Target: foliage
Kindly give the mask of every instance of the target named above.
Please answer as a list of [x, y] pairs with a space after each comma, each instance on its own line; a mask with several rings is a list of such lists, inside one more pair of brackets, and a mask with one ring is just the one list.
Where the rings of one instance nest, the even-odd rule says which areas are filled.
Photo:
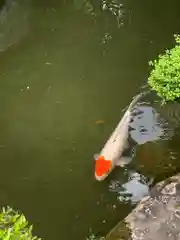
[[162, 98], [164, 102], [171, 101], [175, 101], [180, 99], [180, 36], [178, 35], [174, 35], [176, 43], [175, 47], [171, 48], [173, 49], [168, 50], [163, 54], [158, 56], [158, 59], [153, 62], [152, 61], [149, 63], [153, 68], [150, 73], [150, 75], [148, 79], [148, 83], [151, 88], [156, 91], [158, 95]]
[[19, 213], [11, 208], [7, 206], [6, 210], [4, 207], [0, 213], [0, 239], [3, 240], [41, 240], [40, 238], [32, 236], [32, 226], [28, 226], [29, 224], [24, 215]]

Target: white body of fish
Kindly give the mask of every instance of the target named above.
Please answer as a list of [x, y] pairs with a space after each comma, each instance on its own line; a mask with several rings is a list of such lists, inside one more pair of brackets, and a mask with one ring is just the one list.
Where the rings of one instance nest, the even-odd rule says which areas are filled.
[[[95, 176], [96, 180], [101, 181], [105, 179], [116, 166], [120, 166], [122, 167], [127, 164], [131, 161], [131, 158], [123, 157], [122, 155], [125, 149], [128, 148], [129, 124], [131, 120], [131, 111], [136, 102], [137, 102], [142, 95], [144, 93], [141, 93], [135, 97], [132, 101], [121, 120], [106, 143], [104, 147], [101, 151], [99, 155], [99, 156], [103, 156], [106, 160], [111, 160], [112, 162], [112, 166], [110, 170], [107, 174], [105, 174], [102, 176], [97, 176], [95, 172]], [[95, 159], [99, 158], [95, 155]]]

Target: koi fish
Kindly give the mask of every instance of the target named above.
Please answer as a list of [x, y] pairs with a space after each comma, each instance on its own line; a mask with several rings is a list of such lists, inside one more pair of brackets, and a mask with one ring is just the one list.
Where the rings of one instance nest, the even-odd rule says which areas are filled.
[[120, 166], [123, 167], [131, 161], [131, 157], [123, 157], [122, 155], [125, 149], [127, 149], [129, 146], [128, 138], [129, 134], [129, 124], [131, 120], [131, 111], [134, 106], [139, 99], [143, 96], [145, 92], [139, 94], [133, 99], [125, 113], [123, 117], [112, 134], [102, 150], [101, 151], [99, 155], [95, 154], [94, 157], [96, 161], [95, 164], [95, 179], [99, 181], [101, 181], [105, 179], [112, 171], [116, 166]]

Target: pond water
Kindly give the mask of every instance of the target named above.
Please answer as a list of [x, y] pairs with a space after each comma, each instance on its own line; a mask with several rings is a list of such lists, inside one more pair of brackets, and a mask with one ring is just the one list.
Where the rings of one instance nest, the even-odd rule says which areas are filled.
[[[132, 98], [139, 92], [144, 90], [149, 71], [148, 62], [174, 43], [173, 34], [179, 32], [180, 28], [179, 1], [165, 1], [161, 3], [154, 0], [148, 1], [122, 0], [123, 6], [119, 13], [124, 12], [116, 17], [110, 8], [102, 10], [100, 1], [64, 0], [60, 1], [50, 0], [29, 1], [7, 0], [6, 6], [1, 6], [0, 19], [0, 161], [1, 166], [0, 183], [0, 207], [9, 205], [23, 212], [34, 226], [34, 233], [47, 240], [58, 239], [68, 240], [72, 239], [83, 240], [92, 232], [99, 235], [105, 235], [113, 226], [130, 212], [134, 203], [147, 193], [148, 184], [171, 175], [180, 169], [178, 125], [173, 124], [161, 112], [155, 102], [157, 98], [153, 95], [145, 97], [137, 107], [137, 112], [131, 125], [130, 136], [137, 143], [134, 149], [134, 156], [130, 164], [122, 169], [117, 168], [106, 180], [100, 183], [94, 180], [94, 164], [93, 155], [101, 149], [122, 116], [122, 110], [129, 105]], [[123, 197], [122, 185], [132, 196], [128, 202]]]

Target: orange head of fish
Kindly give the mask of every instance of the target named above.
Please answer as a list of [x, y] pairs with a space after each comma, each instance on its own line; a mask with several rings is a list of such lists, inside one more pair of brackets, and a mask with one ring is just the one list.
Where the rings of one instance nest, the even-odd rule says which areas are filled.
[[105, 156], [99, 156], [96, 160], [95, 169], [95, 173], [97, 177], [102, 177], [107, 174], [109, 174], [107, 173], [111, 170], [112, 166], [112, 162], [111, 160], [107, 160], [103, 157]]

